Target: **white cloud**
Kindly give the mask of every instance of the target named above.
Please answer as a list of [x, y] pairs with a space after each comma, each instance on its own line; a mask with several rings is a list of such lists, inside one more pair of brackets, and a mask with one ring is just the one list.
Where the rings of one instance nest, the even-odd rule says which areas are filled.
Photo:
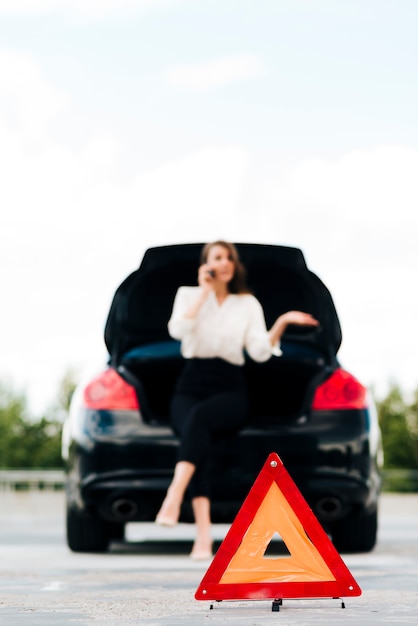
[[[408, 147], [386, 145], [367, 151], [356, 151], [348, 153], [333, 162], [317, 159], [308, 160], [278, 173], [277, 177], [260, 186], [258, 201], [269, 213], [282, 213], [284, 232], [297, 234], [301, 227], [299, 216], [302, 210], [304, 214], [304, 231], [307, 226], [309, 232], [326, 232], [328, 237], [327, 247], [337, 251], [346, 247], [352, 241], [356, 242], [355, 252], [378, 255], [380, 261], [385, 264], [393, 262], [393, 253], [402, 253], [403, 243], [411, 237], [417, 224], [418, 190], [416, 183], [418, 172], [418, 152]], [[382, 249], [383, 242], [388, 245]]]
[[236, 209], [243, 177], [248, 164], [248, 153], [242, 149], [230, 146], [206, 148], [200, 152], [139, 176], [134, 183], [133, 190], [139, 206], [143, 206], [154, 215], [164, 215], [164, 220], [175, 227], [183, 221], [183, 228], [187, 230], [187, 219], [195, 215], [200, 224], [200, 231], [214, 224], [219, 225], [219, 221], [228, 220]]
[[0, 14], [9, 15], [28, 15], [59, 14], [70, 17], [88, 19], [93, 18], [111, 18], [119, 14], [128, 14], [181, 2], [183, 0], [0, 0]]
[[234, 82], [259, 78], [266, 74], [266, 68], [262, 60], [256, 56], [251, 54], [238, 54], [227, 57], [221, 58], [206, 62], [177, 65], [167, 69], [165, 75], [169, 83], [175, 86], [201, 90], [208, 90], [221, 87]]
[[20, 141], [31, 142], [36, 142], [45, 131], [45, 126], [52, 117], [66, 109], [68, 102], [66, 96], [52, 87], [43, 76], [38, 66], [30, 56], [14, 51], [0, 49], [0, 124], [4, 133], [11, 129], [16, 134]]

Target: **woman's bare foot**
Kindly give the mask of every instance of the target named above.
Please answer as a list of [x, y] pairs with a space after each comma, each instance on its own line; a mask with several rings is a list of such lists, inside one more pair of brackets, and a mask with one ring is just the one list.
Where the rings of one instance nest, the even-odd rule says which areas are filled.
[[171, 527], [175, 526], [178, 522], [180, 516], [181, 500], [173, 496], [169, 493], [167, 493], [159, 512], [156, 517], [155, 522], [159, 525]]
[[205, 496], [199, 496], [192, 499], [192, 505], [196, 523], [196, 537], [190, 557], [194, 560], [207, 560], [212, 558], [212, 547], [213, 543], [211, 533], [210, 504], [209, 498]]
[[190, 558], [194, 560], [205, 560], [212, 559], [213, 555], [212, 549], [213, 547], [213, 542], [211, 536], [207, 537], [197, 537], [194, 543], [192, 550], [190, 554]]
[[173, 479], [171, 483], [159, 512], [155, 520], [157, 524], [167, 526], [175, 526], [179, 520], [181, 505], [187, 487], [196, 468], [195, 465], [187, 461], [181, 461], [176, 464]]

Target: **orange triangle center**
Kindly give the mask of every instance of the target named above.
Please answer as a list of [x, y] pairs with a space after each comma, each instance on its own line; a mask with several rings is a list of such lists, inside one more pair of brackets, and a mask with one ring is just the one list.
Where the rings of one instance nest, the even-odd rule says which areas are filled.
[[[273, 482], [245, 535], [241, 544], [220, 581], [221, 584], [231, 582], [235, 583], [269, 581], [295, 581], [302, 582], [323, 580], [335, 582], [335, 578], [318, 551], [307, 536], [301, 524], [276, 484]], [[264, 554], [275, 532], [278, 532], [284, 541], [291, 555], [290, 557], [264, 558]]]

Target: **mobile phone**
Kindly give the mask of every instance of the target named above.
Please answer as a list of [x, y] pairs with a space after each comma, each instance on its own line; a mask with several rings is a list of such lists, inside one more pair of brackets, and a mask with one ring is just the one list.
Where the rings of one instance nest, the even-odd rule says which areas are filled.
[[208, 272], [208, 274], [211, 278], [215, 278], [215, 271], [213, 270], [208, 270], [207, 274]]

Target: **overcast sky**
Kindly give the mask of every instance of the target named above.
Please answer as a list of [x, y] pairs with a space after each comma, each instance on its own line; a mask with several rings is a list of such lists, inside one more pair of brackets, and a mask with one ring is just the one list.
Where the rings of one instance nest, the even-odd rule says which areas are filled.
[[0, 188], [1, 266], [0, 375], [28, 393], [31, 409], [39, 414], [55, 398], [58, 382], [70, 366], [84, 375], [106, 365], [103, 329], [114, 290], [138, 265], [147, 246], [222, 238], [302, 247], [309, 266], [332, 291], [343, 329], [342, 364], [364, 382], [383, 392], [392, 378], [408, 391], [418, 386], [418, 297], [416, 293], [418, 202], [418, 2], [409, 0], [0, 0]]

